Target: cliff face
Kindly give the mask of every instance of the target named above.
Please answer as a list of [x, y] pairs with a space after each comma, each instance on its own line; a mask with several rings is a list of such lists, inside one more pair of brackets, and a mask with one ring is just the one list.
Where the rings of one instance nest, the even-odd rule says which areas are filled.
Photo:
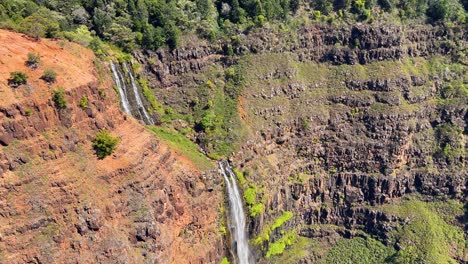
[[[254, 203], [248, 206], [252, 211], [249, 228], [251, 237], [255, 238], [270, 227], [283, 212], [290, 211], [295, 216], [256, 246], [257, 256], [262, 261], [271, 243], [281, 240], [285, 231], [293, 231], [306, 238], [322, 238], [334, 246], [337, 239], [333, 234], [350, 238], [362, 231], [391, 247], [402, 248], [404, 243], [395, 238], [396, 231], [412, 224], [412, 218], [387, 210], [389, 204], [399, 204], [407, 199], [429, 201], [456, 201], [460, 210], [466, 195], [467, 179], [466, 168], [466, 84], [466, 61], [467, 33], [465, 28], [421, 25], [403, 27], [388, 25], [361, 25], [357, 26], [309, 26], [285, 33], [255, 32], [228, 43], [191, 45], [179, 50], [135, 55], [146, 66], [147, 74], [160, 100], [183, 113], [190, 113], [199, 98], [195, 90], [208, 80], [223, 85], [216, 72], [222, 67], [237, 66], [244, 76], [243, 90], [238, 100], [238, 114], [249, 133], [233, 157], [234, 164], [246, 175], [245, 189], [254, 189]], [[327, 253], [310, 251], [292, 262], [315, 262]], [[466, 254], [450, 252], [448, 256], [461, 262], [466, 261]], [[456, 212], [458, 219], [451, 222], [461, 234], [462, 213]], [[232, 47], [236, 56], [223, 56], [228, 47]], [[446, 94], [454, 87], [458, 92]], [[268, 262], [283, 261], [271, 258]]]
[[[101, 62], [89, 51], [68, 42], [42, 40], [38, 42], [27, 39], [16, 33], [0, 31], [1, 90], [0, 113], [0, 213], [0, 263], [187, 263], [188, 259], [195, 263], [217, 263], [224, 254], [222, 237], [218, 233], [218, 212], [222, 199], [222, 190], [213, 183], [213, 177], [217, 177], [215, 171], [202, 172], [187, 158], [167, 146], [135, 120], [123, 114], [119, 109], [118, 99], [106, 64]], [[100, 129], [109, 130], [112, 135], [119, 137], [120, 141], [114, 154], [102, 160], [98, 160], [92, 149], [91, 141]], [[15, 88], [8, 87], [7, 80], [11, 71], [25, 71], [29, 76], [28, 84]], [[66, 109], [56, 109], [51, 94], [60, 87], [65, 89]], [[39, 69], [31, 70], [24, 65], [28, 52], [36, 52], [42, 57]], [[58, 74], [57, 83], [50, 85], [39, 79], [43, 70], [52, 67]], [[79, 102], [85, 96], [88, 100], [87, 105], [79, 107]]]

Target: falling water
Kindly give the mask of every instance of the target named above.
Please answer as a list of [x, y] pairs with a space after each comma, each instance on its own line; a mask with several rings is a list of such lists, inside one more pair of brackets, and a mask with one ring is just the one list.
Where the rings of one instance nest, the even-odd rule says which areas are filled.
[[154, 125], [154, 121], [153, 120], [148, 114], [143, 104], [138, 88], [132, 73], [125, 62], [123, 65], [128, 73], [130, 78], [131, 84], [135, 97], [138, 109], [142, 115], [147, 120], [150, 125]]
[[126, 94], [125, 85], [125, 80], [123, 77], [117, 70], [114, 63], [111, 61], [110, 63], [111, 69], [113, 73], [115, 82], [116, 82], [122, 103], [122, 105], [124, 112], [130, 115], [131, 115], [130, 105]]
[[227, 186], [229, 198], [231, 223], [233, 226], [232, 236], [233, 248], [235, 245], [238, 259], [240, 264], [248, 264], [252, 263], [251, 259], [246, 230], [246, 221], [244, 212], [243, 208], [243, 204], [236, 182], [235, 174], [233, 172], [228, 162], [226, 161], [221, 161], [219, 164], [220, 171], [224, 178]]

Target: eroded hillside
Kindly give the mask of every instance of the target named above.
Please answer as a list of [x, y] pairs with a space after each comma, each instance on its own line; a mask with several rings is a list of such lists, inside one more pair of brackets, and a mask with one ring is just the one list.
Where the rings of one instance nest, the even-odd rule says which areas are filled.
[[[0, 142], [2, 146], [0, 152], [0, 263], [217, 263], [224, 254], [223, 242], [219, 231], [218, 212], [222, 199], [222, 191], [214, 171], [202, 172], [192, 161], [157, 138], [140, 123], [121, 112], [107, 63], [99, 60], [89, 50], [66, 41], [36, 40], [3, 29], [0, 33]], [[92, 148], [92, 141], [99, 130], [107, 130], [120, 141], [114, 153], [103, 160], [98, 160]], [[28, 83], [15, 88], [8, 86], [8, 79], [12, 71], [23, 71], [29, 76]], [[38, 69], [29, 69], [25, 64], [29, 52], [39, 53], [41, 60]], [[56, 83], [48, 84], [39, 78], [45, 69], [52, 69], [58, 74]], [[66, 108], [60, 109], [52, 99], [52, 93], [63, 88]], [[87, 103], [81, 103], [84, 96]]]

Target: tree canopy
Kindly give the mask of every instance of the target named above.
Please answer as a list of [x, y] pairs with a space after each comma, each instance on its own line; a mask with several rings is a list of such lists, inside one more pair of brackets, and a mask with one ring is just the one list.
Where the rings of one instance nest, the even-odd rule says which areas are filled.
[[466, 23], [467, 0], [313, 0], [300, 1], [296, 0], [122, 0], [71, 0], [67, 1], [47, 0], [9, 0], [0, 2], [0, 27], [14, 29], [28, 34], [36, 38], [44, 37], [53, 38], [62, 35], [83, 44], [90, 45], [94, 37], [110, 42], [128, 51], [138, 47], [154, 50], [166, 45], [173, 49], [179, 45], [181, 32], [193, 32], [210, 39], [229, 35], [231, 29], [243, 30], [258, 26], [263, 26], [267, 21], [280, 23], [291, 18], [301, 10], [312, 19], [327, 17], [350, 17], [357, 20], [370, 20], [375, 12], [385, 12], [396, 14], [402, 18], [422, 18], [431, 22], [446, 21]]

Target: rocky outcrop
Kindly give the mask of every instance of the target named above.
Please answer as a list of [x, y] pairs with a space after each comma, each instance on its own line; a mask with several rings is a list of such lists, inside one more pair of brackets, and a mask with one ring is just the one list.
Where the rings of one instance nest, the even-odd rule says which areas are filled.
[[230, 63], [224, 55], [227, 46], [232, 46], [237, 55], [287, 53], [292, 54], [296, 60], [303, 62], [311, 61], [320, 62], [326, 62], [338, 65], [343, 64], [368, 64], [375, 61], [398, 60], [407, 57], [422, 57], [439, 54], [444, 55], [455, 55], [467, 45], [468, 35], [462, 25], [450, 27], [444, 26], [418, 25], [400, 26], [385, 24], [362, 24], [351, 26], [311, 25], [302, 27], [295, 32], [278, 33], [264, 29], [241, 36], [234, 43], [221, 41], [213, 44], [203, 43], [190, 43], [185, 47], [171, 51], [163, 50], [156, 52], [147, 51], [134, 54], [140, 63], [144, 63], [152, 81], [153, 87], [167, 87], [183, 85], [180, 80], [181, 75], [201, 72], [204, 68], [217, 62]]

